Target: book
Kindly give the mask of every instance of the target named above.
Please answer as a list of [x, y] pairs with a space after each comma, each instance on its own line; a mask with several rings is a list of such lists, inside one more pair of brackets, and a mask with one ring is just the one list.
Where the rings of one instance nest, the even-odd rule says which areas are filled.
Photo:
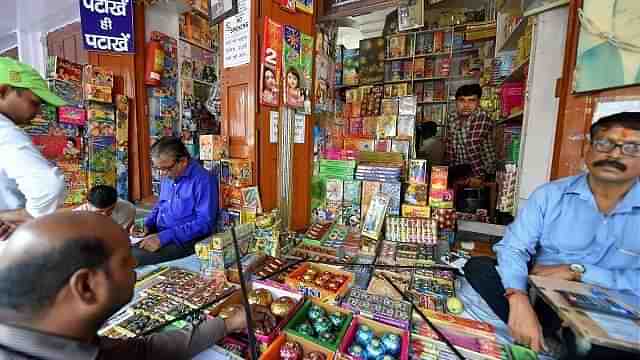
[[399, 115], [415, 115], [417, 110], [417, 101], [415, 96], [402, 96], [399, 100]]
[[212, 135], [212, 160], [216, 160], [216, 161], [224, 159], [229, 157], [229, 140], [228, 136], [218, 135]]
[[433, 33], [433, 47], [432, 52], [436, 53], [443, 52], [444, 50], [444, 32], [440, 31], [438, 31]]
[[84, 85], [84, 96], [86, 100], [104, 103], [113, 103], [112, 94], [112, 87], [95, 85], [88, 83]]
[[415, 61], [413, 68], [414, 70], [414, 74], [415, 78], [421, 78], [425, 77], [425, 67], [426, 59], [424, 58], [416, 58]]

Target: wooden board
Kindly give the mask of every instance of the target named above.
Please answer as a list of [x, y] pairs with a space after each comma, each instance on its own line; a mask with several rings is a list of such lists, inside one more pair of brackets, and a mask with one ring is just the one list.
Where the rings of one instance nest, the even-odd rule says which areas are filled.
[[[551, 306], [561, 319], [567, 323], [577, 336], [593, 344], [616, 349], [640, 353], [640, 334], [638, 341], [633, 343], [612, 338], [593, 320], [584, 312], [579, 309], [571, 307], [565, 298], [555, 290], [568, 291], [583, 294], [591, 294], [591, 290], [594, 286], [589, 285], [577, 282], [572, 282], [544, 277], [536, 276], [529, 276], [529, 281], [534, 288], [538, 291], [544, 301]], [[606, 293], [615, 299], [615, 294], [604, 289], [601, 289]], [[640, 322], [637, 321], [638, 326], [640, 327]]]

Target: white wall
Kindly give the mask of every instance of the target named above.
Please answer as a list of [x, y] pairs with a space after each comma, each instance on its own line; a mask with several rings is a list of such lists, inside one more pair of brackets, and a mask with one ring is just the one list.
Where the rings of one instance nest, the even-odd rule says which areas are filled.
[[519, 205], [522, 206], [536, 188], [549, 181], [550, 177], [555, 138], [559, 99], [555, 97], [555, 90], [556, 82], [562, 75], [562, 67], [564, 60], [564, 54], [568, 17], [568, 6], [548, 11], [538, 15], [530, 67], [525, 114], [525, 122], [523, 126], [523, 142], [519, 192]]

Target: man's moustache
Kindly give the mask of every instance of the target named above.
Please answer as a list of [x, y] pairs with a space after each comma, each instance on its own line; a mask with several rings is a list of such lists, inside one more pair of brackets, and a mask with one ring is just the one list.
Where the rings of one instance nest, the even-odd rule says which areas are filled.
[[600, 160], [593, 163], [594, 168], [595, 167], [601, 167], [608, 166], [613, 167], [623, 172], [627, 170], [627, 166], [617, 161], [611, 160]]

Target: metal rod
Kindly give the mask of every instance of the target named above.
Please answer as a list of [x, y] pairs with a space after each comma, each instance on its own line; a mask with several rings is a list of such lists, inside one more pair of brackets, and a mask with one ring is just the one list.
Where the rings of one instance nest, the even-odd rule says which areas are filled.
[[403, 298], [407, 302], [411, 303], [413, 308], [419, 315], [438, 336], [452, 351], [459, 359], [464, 360], [466, 359], [450, 342], [438, 328], [433, 325], [433, 324], [406, 294], [399, 289], [385, 274], [380, 274]]
[[244, 306], [247, 324], [247, 329], [249, 344], [250, 359], [258, 360], [258, 355], [253, 323], [252, 316], [251, 307], [248, 301], [247, 291], [240, 257], [240, 251], [236, 234], [235, 227], [231, 227], [231, 231], [235, 252], [235, 257], [239, 278], [242, 294], [243, 306]]

